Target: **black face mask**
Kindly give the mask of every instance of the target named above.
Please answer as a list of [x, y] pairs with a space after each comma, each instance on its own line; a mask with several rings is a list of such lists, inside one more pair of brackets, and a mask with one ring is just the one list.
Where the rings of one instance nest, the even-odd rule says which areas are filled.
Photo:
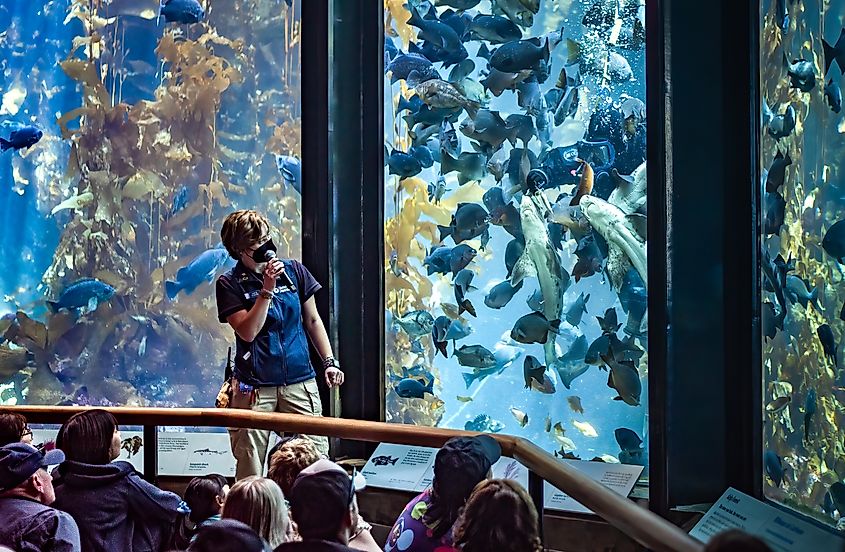
[[276, 254], [277, 249], [271, 238], [260, 247], [252, 253], [252, 259], [257, 263], [264, 263], [268, 261], [267, 256], [266, 257], [268, 251], [272, 251]]

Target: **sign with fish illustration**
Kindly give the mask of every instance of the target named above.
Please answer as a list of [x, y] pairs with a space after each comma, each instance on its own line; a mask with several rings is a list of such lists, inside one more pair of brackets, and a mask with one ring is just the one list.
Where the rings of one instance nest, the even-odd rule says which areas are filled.
[[[384, 68], [385, 355], [386, 421], [524, 435], [547, 450], [569, 455], [588, 449], [615, 462], [622, 456], [646, 463], [645, 449], [620, 451], [613, 434], [621, 425], [646, 435], [648, 266], [645, 224], [647, 211], [644, 13], [635, 2], [540, 2], [525, 0], [440, 0], [430, 3], [386, 2]], [[771, 128], [785, 143], [795, 131], [791, 115], [801, 109], [773, 106]], [[796, 286], [796, 301], [813, 301]], [[562, 431], [543, 431], [547, 418]], [[408, 376], [409, 366], [427, 377]]]

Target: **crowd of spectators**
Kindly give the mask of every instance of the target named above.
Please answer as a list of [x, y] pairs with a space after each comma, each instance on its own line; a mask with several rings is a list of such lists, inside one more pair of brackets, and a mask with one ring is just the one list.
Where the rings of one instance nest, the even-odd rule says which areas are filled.
[[[129, 462], [118, 460], [121, 440], [116, 420], [108, 411], [92, 409], [71, 416], [60, 428], [55, 446], [34, 445], [26, 419], [16, 413], [0, 412], [0, 549], [21, 552], [152, 552], [176, 550], [195, 552], [377, 551], [394, 552], [542, 552], [537, 509], [523, 487], [512, 479], [492, 479], [492, 467], [502, 453], [496, 440], [487, 435], [451, 438], [436, 454], [432, 486], [411, 500], [394, 523], [382, 548], [372, 535], [372, 526], [360, 517], [356, 495], [365, 485], [364, 478], [323, 457], [310, 439], [295, 436], [282, 439], [270, 452], [268, 477], [248, 476], [232, 485], [220, 474], [192, 478], [181, 497], [144, 481]], [[706, 549], [763, 552], [769, 549], [760, 541], [742, 533], [730, 533], [714, 539]]]

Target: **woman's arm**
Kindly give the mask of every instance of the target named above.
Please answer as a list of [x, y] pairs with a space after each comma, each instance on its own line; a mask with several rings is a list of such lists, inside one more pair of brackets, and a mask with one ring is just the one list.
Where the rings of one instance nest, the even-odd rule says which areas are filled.
[[[228, 316], [226, 320], [241, 339], [247, 342], [252, 342], [265, 324], [271, 299], [260, 294], [251, 309], [238, 311]], [[263, 273], [263, 293], [274, 289], [277, 276], [283, 269], [282, 263], [276, 259], [268, 263]]]
[[258, 295], [252, 308], [248, 310], [241, 310], [234, 313], [227, 317], [227, 321], [241, 339], [247, 342], [252, 342], [260, 331], [266, 321], [269, 307], [271, 300]]
[[[313, 345], [322, 359], [333, 357], [331, 344], [324, 325], [317, 310], [315, 301], [312, 295], [302, 306], [302, 314], [303, 326], [308, 334]], [[327, 385], [331, 387], [342, 384], [344, 380], [344, 373], [335, 367], [328, 367], [325, 374]]]

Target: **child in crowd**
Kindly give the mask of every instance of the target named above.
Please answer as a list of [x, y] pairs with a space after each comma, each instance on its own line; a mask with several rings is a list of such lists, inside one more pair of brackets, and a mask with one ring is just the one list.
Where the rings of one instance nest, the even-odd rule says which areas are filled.
[[12, 443], [22, 442], [28, 444], [32, 444], [33, 436], [32, 432], [29, 428], [25, 417], [18, 413], [5, 410], [0, 410], [0, 447]]
[[389, 534], [384, 548], [385, 552], [434, 552], [443, 549], [449, 550], [453, 543], [453, 526], [468, 498], [477, 484], [490, 476], [491, 467], [500, 457], [501, 449], [497, 441], [488, 435], [479, 435], [474, 437], [455, 437], [446, 442], [435, 456], [433, 486], [409, 502], [395, 523]]
[[235, 519], [241, 521], [250, 527], [274, 549], [288, 540], [289, 526], [288, 510], [281, 490], [275, 482], [269, 479], [256, 476], [250, 476], [240, 480], [232, 486], [223, 505], [222, 514], [223, 519]]
[[127, 461], [113, 461], [119, 456], [121, 441], [116, 421], [112, 414], [104, 410], [94, 409], [74, 414], [61, 426], [56, 443], [65, 452], [66, 460], [56, 471], [56, 500], [53, 506], [70, 514], [76, 521], [80, 531], [82, 549], [88, 552], [157, 552], [170, 539], [181, 501], [176, 494], [164, 491], [143, 480]]
[[189, 510], [188, 516], [182, 518], [182, 522], [177, 529], [174, 539], [174, 546], [181, 550], [188, 546], [200, 528], [221, 519], [221, 511], [224, 501], [229, 490], [229, 486], [225, 477], [219, 474], [210, 474], [204, 476], [194, 477], [187, 485], [183, 498]]
[[[319, 461], [321, 456], [314, 442], [307, 438], [298, 435], [282, 439], [273, 449], [270, 458], [268, 477], [276, 482], [282, 490], [286, 498], [289, 498], [294, 482], [303, 470]], [[356, 516], [356, 525], [347, 545], [351, 548], [367, 552], [379, 552], [383, 549], [377, 544], [371, 533], [372, 526], [360, 516]], [[301, 540], [295, 523], [291, 522], [291, 540]]]
[[771, 552], [771, 548], [760, 539], [756, 537], [737, 529], [733, 529], [718, 534], [711, 539], [707, 544], [705, 548], [705, 552]]
[[526, 490], [516, 481], [508, 479], [484, 480], [476, 486], [455, 526], [454, 533], [454, 542], [456, 549], [466, 552], [542, 552], [542, 545], [539, 533], [538, 513]]

